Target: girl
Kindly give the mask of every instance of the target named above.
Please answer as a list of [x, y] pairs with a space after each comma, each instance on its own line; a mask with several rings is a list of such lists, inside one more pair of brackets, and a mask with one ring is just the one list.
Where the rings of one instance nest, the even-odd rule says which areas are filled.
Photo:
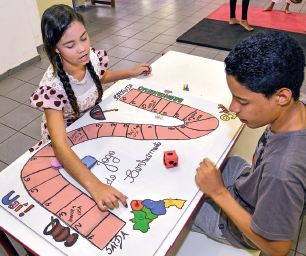
[[86, 167], [72, 150], [69, 146], [66, 134], [66, 127], [72, 123], [101, 100], [103, 94], [102, 83], [109, 83], [118, 80], [132, 77], [136, 77], [142, 74], [147, 75], [151, 74], [151, 66], [148, 64], [141, 64], [131, 70], [111, 71], [105, 71], [108, 64], [108, 58], [106, 52], [102, 50], [98, 51], [90, 47], [90, 41], [86, 31], [83, 17], [68, 6], [64, 5], [54, 5], [45, 11], [42, 17], [41, 26], [44, 48], [45, 51], [51, 64], [41, 80], [39, 88], [35, 91], [31, 97], [31, 103], [34, 108], [44, 108], [44, 113], [42, 121], [42, 140], [29, 151], [32, 151], [50, 140], [56, 157], [72, 177], [88, 191], [97, 204], [100, 210], [105, 211], [107, 210], [106, 206], [111, 209], [119, 206], [118, 199], [127, 208], [126, 196], [111, 186], [101, 183]]
[[248, 23], [247, 19], [247, 15], [249, 3], [249, 0], [242, 0], [242, 17], [240, 21], [236, 19], [236, 6], [237, 0], [230, 0], [230, 19], [229, 24], [231, 25], [235, 24], [239, 24], [249, 31], [252, 31], [253, 29]]

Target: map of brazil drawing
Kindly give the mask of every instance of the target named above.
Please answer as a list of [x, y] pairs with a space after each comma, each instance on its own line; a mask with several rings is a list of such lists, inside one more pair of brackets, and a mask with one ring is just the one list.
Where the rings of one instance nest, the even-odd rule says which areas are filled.
[[[56, 158], [50, 143], [34, 152], [25, 154], [1, 173], [0, 205], [22, 223], [37, 233], [41, 237], [67, 255], [154, 255], [186, 210], [198, 191], [194, 179], [197, 167], [204, 157], [209, 157], [212, 161], [217, 162], [234, 139], [241, 125], [239, 119], [220, 102], [215, 103], [191, 96], [184, 90], [174, 91], [138, 80], [133, 79], [104, 98], [102, 102], [87, 113], [79, 120], [67, 128], [67, 136], [71, 147], [83, 162], [102, 182], [113, 186], [128, 197], [128, 208], [121, 206], [113, 211], [101, 212], [86, 190], [82, 187], [67, 174], [63, 167], [53, 165]], [[176, 151], [179, 160], [170, 169], [165, 166], [164, 151]]]

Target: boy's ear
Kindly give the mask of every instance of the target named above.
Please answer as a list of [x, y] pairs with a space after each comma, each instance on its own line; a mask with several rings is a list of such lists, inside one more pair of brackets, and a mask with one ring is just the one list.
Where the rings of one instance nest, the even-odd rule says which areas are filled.
[[280, 105], [285, 105], [289, 103], [291, 101], [292, 97], [292, 91], [290, 89], [286, 88], [283, 88], [279, 89], [276, 93], [276, 94], [279, 106]]

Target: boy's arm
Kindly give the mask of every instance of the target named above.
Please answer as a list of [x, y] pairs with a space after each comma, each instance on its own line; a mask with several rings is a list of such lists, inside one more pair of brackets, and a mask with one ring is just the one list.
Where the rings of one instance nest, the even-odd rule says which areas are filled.
[[146, 76], [150, 75], [152, 70], [151, 66], [148, 64], [142, 63], [133, 69], [124, 70], [112, 71], [106, 71], [100, 81], [101, 81], [102, 84], [104, 84], [117, 81], [118, 80], [126, 79], [127, 78], [136, 77], [142, 74], [143, 74]]
[[288, 254], [291, 248], [293, 241], [277, 241], [269, 240], [263, 237], [255, 232], [251, 229], [251, 223], [252, 215], [248, 212], [237, 202], [224, 185], [221, 173], [210, 159], [206, 158], [200, 164], [200, 168], [197, 168], [196, 182], [202, 192], [211, 197], [223, 210], [242, 232], [255, 244], [261, 249], [267, 253], [271, 256], [286, 255]]

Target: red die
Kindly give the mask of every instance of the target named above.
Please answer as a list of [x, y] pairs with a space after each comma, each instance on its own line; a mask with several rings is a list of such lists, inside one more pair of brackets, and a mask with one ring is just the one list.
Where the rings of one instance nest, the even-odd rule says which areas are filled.
[[175, 150], [170, 150], [172, 151], [165, 151], [164, 154], [163, 162], [166, 167], [166, 168], [170, 168], [178, 166], [178, 157]]

